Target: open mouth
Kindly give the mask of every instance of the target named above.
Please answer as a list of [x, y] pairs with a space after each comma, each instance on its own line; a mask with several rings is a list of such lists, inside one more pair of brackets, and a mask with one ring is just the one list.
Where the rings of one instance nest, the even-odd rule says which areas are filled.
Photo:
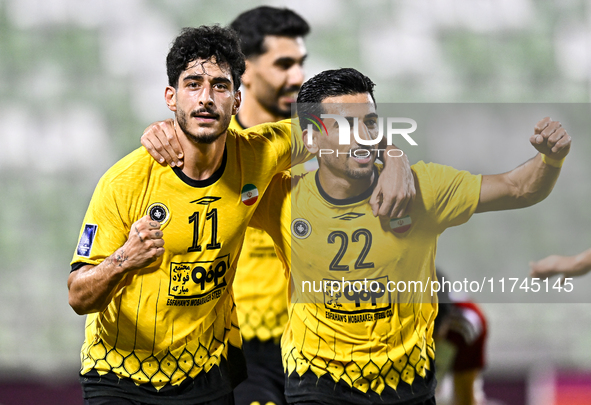
[[350, 150], [350, 158], [360, 164], [369, 164], [373, 162], [373, 154], [368, 150], [363, 148], [360, 148], [356, 149]]

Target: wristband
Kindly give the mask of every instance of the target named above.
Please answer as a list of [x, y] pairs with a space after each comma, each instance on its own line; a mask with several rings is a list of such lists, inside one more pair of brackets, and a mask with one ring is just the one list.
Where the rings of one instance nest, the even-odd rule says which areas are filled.
[[545, 164], [549, 165], [556, 168], [561, 168], [565, 159], [566, 158], [559, 159], [555, 159], [551, 158], [544, 154], [541, 154], [542, 160]]

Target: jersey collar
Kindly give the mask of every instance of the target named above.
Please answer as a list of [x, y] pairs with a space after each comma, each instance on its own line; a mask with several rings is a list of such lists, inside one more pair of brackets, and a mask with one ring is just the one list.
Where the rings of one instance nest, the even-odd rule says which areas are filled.
[[342, 206], [353, 204], [360, 202], [370, 197], [377, 183], [378, 179], [378, 171], [375, 165], [373, 169], [374, 173], [374, 179], [371, 185], [362, 193], [356, 196], [344, 199], [337, 199], [332, 197], [328, 195], [322, 187], [319, 180], [319, 170], [316, 171], [315, 176], [315, 182], [318, 190], [322, 197], [329, 203], [333, 205]]
[[189, 186], [197, 188], [202, 188], [210, 186], [220, 179], [224, 172], [226, 166], [227, 160], [227, 148], [228, 147], [224, 146], [223, 158], [220, 167], [209, 178], [202, 180], [196, 180], [189, 177], [183, 172], [181, 168], [177, 167], [173, 167], [172, 169], [179, 179]]

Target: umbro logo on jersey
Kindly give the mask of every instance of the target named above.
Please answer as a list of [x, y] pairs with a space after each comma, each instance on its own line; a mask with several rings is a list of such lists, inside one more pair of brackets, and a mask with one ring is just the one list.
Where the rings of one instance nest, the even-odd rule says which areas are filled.
[[221, 197], [217, 197], [207, 196], [208, 197], [203, 197], [199, 199], [192, 201], [189, 203], [194, 203], [202, 205], [208, 205], [212, 203], [221, 199]]
[[161, 224], [165, 224], [168, 220], [170, 216], [170, 212], [168, 208], [162, 203], [152, 203], [148, 208], [146, 214], [150, 216], [151, 219], [157, 221]]
[[299, 239], [304, 239], [308, 237], [311, 233], [312, 228], [310, 224], [306, 219], [301, 218], [297, 218], [292, 221], [291, 228], [293, 236]]
[[348, 221], [358, 218], [365, 215], [366, 214], [360, 213], [351, 212], [349, 213], [343, 214], [332, 218], [334, 219], [338, 219]]

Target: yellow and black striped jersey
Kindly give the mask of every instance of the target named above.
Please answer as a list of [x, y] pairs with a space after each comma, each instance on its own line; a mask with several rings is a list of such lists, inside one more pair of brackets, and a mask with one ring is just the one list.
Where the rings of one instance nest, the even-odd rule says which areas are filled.
[[[200, 181], [189, 179], [180, 169], [162, 166], [152, 159], [142, 146], [111, 167], [99, 182], [84, 219], [79, 243], [72, 261], [73, 271], [84, 264], [97, 265], [125, 243], [132, 224], [146, 214], [161, 223], [165, 242], [165, 254], [149, 267], [127, 274], [106, 310], [87, 315], [84, 343], [81, 354], [82, 362], [81, 377], [86, 395], [101, 395], [101, 383], [113, 375], [130, 384], [120, 389], [142, 396], [159, 395], [158, 403], [184, 403], [177, 400], [184, 399], [191, 403], [213, 399], [228, 392], [245, 377], [244, 362], [240, 352], [241, 342], [232, 288], [237, 260], [248, 223], [273, 176], [280, 171], [289, 168], [292, 159], [291, 122], [259, 125], [250, 131], [228, 131], [222, 165], [209, 179]], [[295, 156], [308, 156], [300, 142], [293, 145]], [[99, 377], [84, 387], [84, 381], [95, 375]], [[166, 402], [165, 394], [171, 396], [170, 402]]]
[[277, 252], [286, 266], [291, 266], [291, 297], [289, 319], [282, 341], [284, 367], [287, 375], [286, 392], [288, 402], [316, 400], [334, 404], [380, 402], [393, 404], [433, 396], [435, 384], [433, 371], [434, 349], [432, 331], [437, 309], [436, 298], [430, 295], [429, 282], [435, 279], [435, 259], [438, 237], [448, 227], [466, 222], [477, 208], [482, 177], [445, 166], [420, 162], [411, 167], [416, 177], [417, 195], [409, 217], [390, 221], [374, 217], [368, 203], [374, 185], [359, 197], [345, 200], [334, 200], [322, 189], [316, 172], [290, 178], [286, 173], [276, 176], [250, 224], [266, 230], [277, 243]]

